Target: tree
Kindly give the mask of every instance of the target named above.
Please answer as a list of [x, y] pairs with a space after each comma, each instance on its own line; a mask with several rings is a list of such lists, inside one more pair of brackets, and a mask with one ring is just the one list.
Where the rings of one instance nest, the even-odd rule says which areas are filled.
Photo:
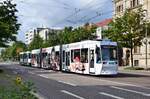
[[44, 43], [43, 39], [38, 35], [40, 34], [35, 34], [33, 41], [29, 44], [28, 48], [29, 50], [38, 49], [43, 47], [43, 41]]
[[4, 50], [3, 49], [1, 57], [5, 60], [6, 59], [10, 59], [10, 58], [14, 60], [17, 60], [19, 57], [19, 53], [25, 50], [26, 49], [26, 45], [22, 42], [21, 41], [17, 41], [11, 46], [10, 46]]
[[66, 44], [76, 42], [82, 41], [83, 40], [94, 39], [94, 37], [95, 37], [93, 33], [97, 32], [96, 31], [96, 26], [87, 24], [85, 24], [85, 26], [72, 29], [74, 28], [72, 27], [65, 27], [63, 31], [60, 33], [55, 33], [53, 30], [52, 33], [49, 33], [49, 37], [47, 41], [44, 43], [44, 47], [55, 46], [55, 45]]
[[6, 44], [9, 43], [11, 41], [16, 41], [16, 36], [18, 29], [19, 31], [20, 24], [19, 24], [17, 19], [16, 12], [18, 12], [16, 8], [16, 4], [14, 4], [13, 5], [12, 0], [6, 0], [1, 2], [0, 3], [0, 36], [1, 34], [0, 39], [0, 47], [4, 47], [8, 45]]
[[115, 19], [110, 23], [110, 28], [104, 32], [106, 32], [105, 36], [106, 35], [109, 38], [113, 40], [118, 42], [122, 47], [125, 47], [130, 48], [131, 60], [131, 65], [133, 68], [133, 55], [132, 51], [135, 46], [140, 46], [143, 39], [145, 35], [145, 26], [146, 22], [144, 18], [145, 17], [144, 10], [142, 10], [141, 8], [136, 11], [135, 11], [128, 9], [124, 14], [122, 17], [118, 17]]

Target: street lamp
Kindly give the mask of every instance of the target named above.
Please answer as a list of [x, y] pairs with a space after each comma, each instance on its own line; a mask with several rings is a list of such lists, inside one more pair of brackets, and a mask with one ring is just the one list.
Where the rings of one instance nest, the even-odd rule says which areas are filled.
[[147, 57], [148, 59], [147, 54], [147, 48], [148, 44], [147, 31], [147, 24], [148, 12], [147, 10], [143, 10], [146, 12], [146, 17], [145, 15], [146, 19], [145, 17], [146, 21], [146, 25], [145, 38], [145, 42], [144, 40], [145, 46], [145, 59], [146, 71], [147, 69], [147, 64], [148, 66], [147, 62], [148, 64]]

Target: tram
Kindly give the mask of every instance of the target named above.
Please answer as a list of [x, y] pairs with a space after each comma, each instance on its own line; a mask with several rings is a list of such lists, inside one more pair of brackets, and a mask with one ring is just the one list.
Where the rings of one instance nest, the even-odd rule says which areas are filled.
[[107, 40], [108, 41], [96, 41], [89, 40], [85, 41], [79, 42], [63, 45], [62, 49], [63, 49], [62, 69], [62, 71], [68, 71], [76, 73], [88, 74], [95, 75], [113, 75], [117, 74], [118, 68], [117, 51], [117, 44], [116, 42], [112, 42]]
[[85, 41], [77, 42], [68, 44], [64, 44], [60, 46], [59, 45], [46, 48], [36, 49], [31, 51], [31, 66], [33, 67], [37, 67], [45, 69], [59, 70], [61, 71], [77, 73], [83, 74], [96, 75], [116, 75], [118, 72], [117, 46], [117, 43], [109, 40], [93, 41], [95, 40], [87, 40]]

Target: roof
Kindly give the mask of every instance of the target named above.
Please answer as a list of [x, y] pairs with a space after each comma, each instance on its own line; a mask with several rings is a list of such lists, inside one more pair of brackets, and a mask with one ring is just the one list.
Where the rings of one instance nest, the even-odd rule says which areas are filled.
[[112, 18], [108, 19], [106, 19], [97, 23], [95, 23], [98, 27], [102, 27], [108, 25], [112, 20]]

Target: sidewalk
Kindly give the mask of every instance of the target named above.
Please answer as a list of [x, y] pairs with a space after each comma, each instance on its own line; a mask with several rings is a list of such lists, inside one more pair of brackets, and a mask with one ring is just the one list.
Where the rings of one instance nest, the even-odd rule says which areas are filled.
[[4, 62], [0, 62], [0, 65], [4, 65], [11, 64], [19, 64], [19, 62], [6, 61]]
[[148, 70], [125, 70], [124, 68], [128, 67], [127, 66], [123, 66], [118, 68], [119, 73], [126, 73], [131, 74], [144, 75], [150, 75], [150, 70], [146, 71]]

